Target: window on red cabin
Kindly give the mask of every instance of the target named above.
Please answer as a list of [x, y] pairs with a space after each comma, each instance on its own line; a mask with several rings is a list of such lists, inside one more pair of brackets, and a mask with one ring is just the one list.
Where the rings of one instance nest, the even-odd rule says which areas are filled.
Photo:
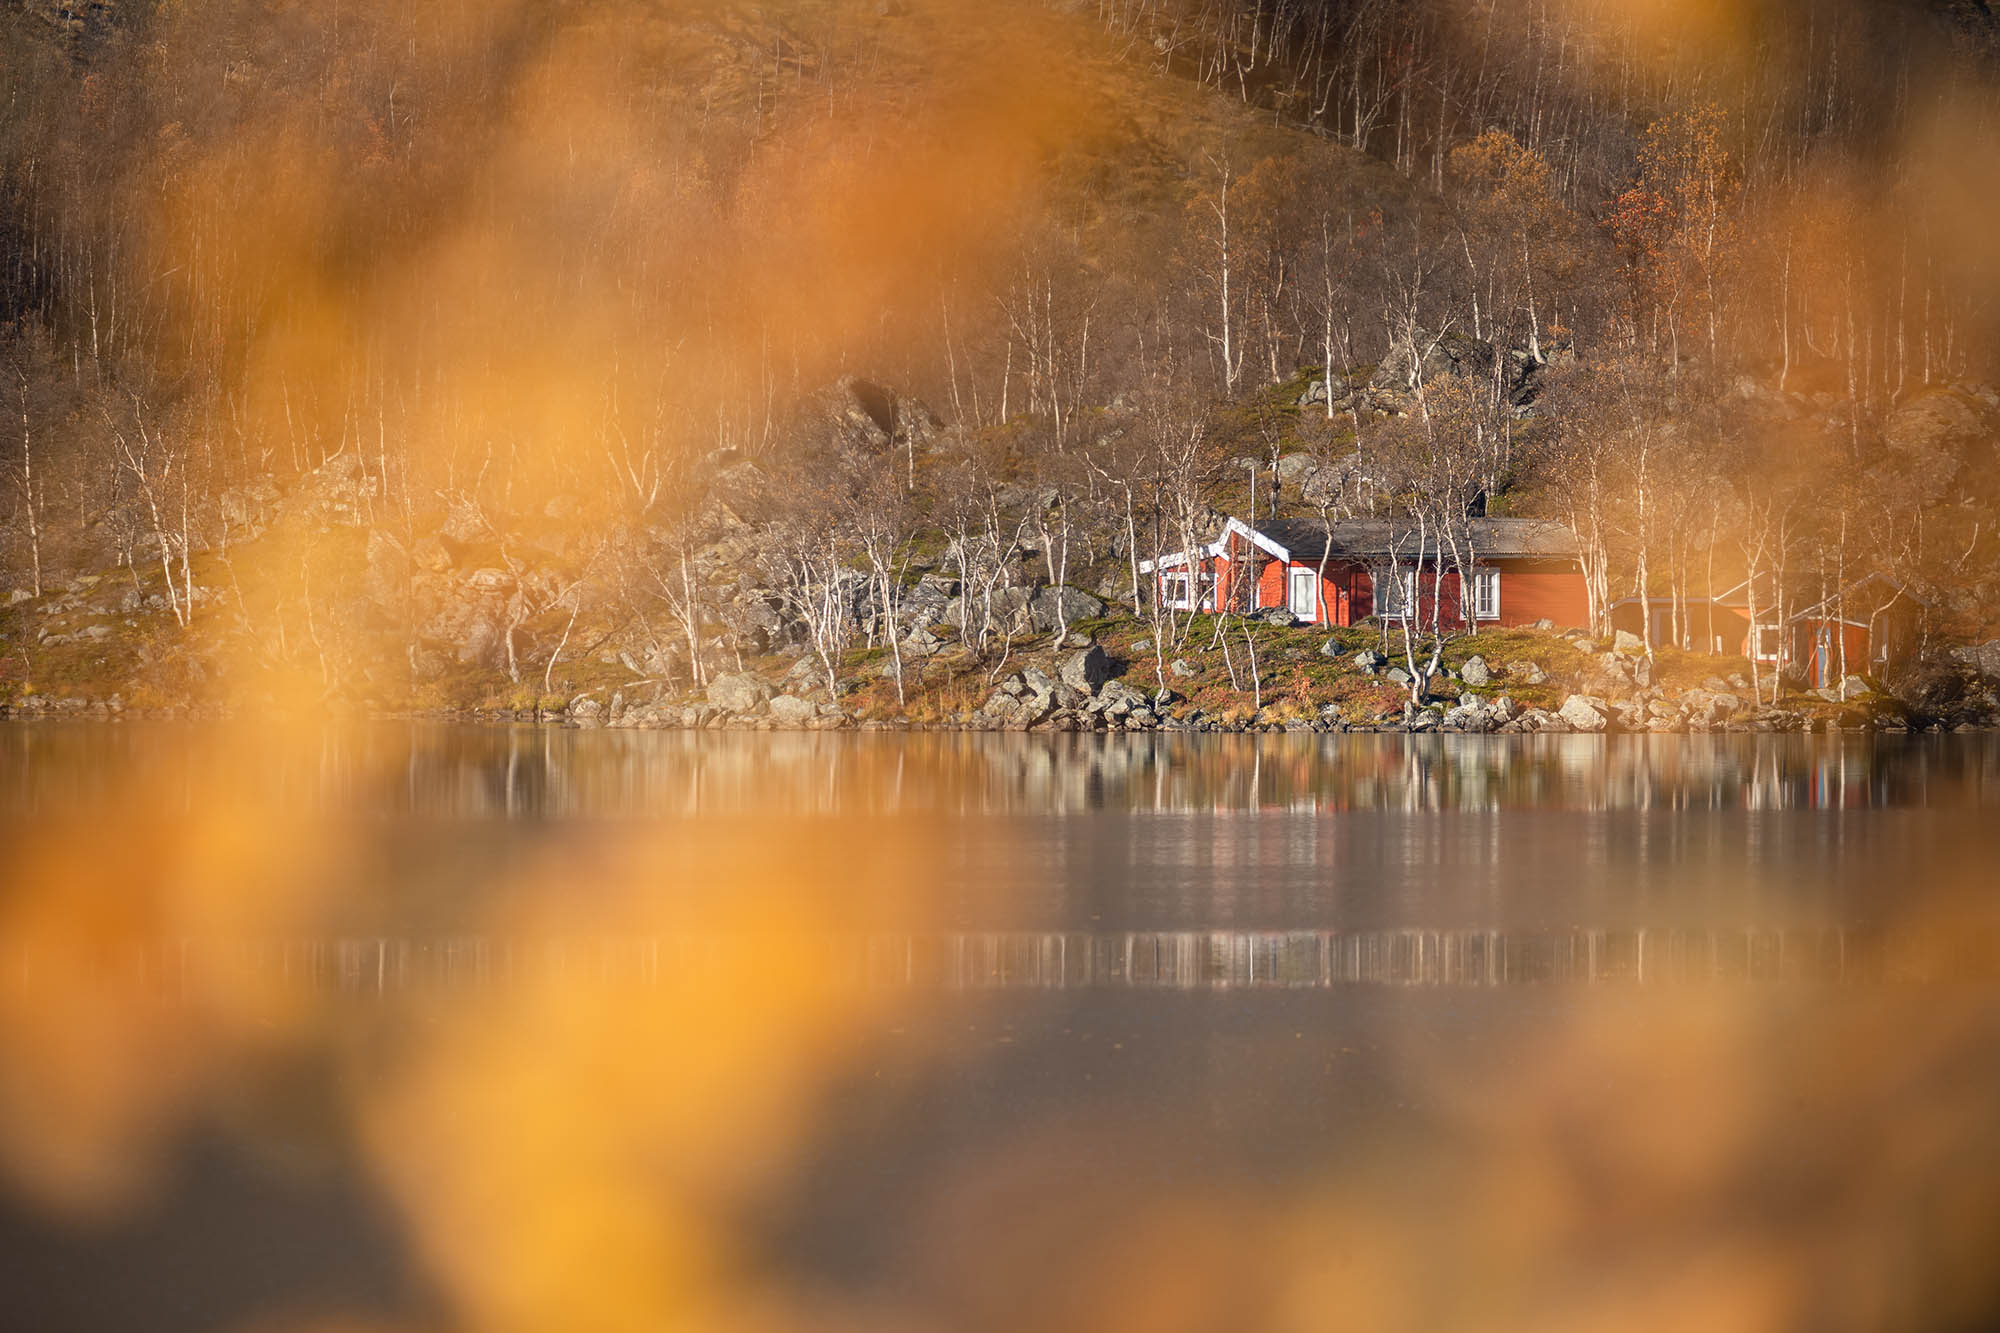
[[1476, 569], [1473, 574], [1474, 602], [1474, 618], [1490, 620], [1500, 618], [1500, 571], [1496, 569]]
[[1373, 571], [1373, 581], [1377, 600], [1376, 612], [1381, 618], [1396, 619], [1407, 617], [1416, 603], [1416, 573], [1414, 569], [1385, 567]]
[[1317, 593], [1318, 577], [1313, 569], [1293, 569], [1290, 573], [1289, 609], [1297, 617], [1307, 620], [1317, 619]]

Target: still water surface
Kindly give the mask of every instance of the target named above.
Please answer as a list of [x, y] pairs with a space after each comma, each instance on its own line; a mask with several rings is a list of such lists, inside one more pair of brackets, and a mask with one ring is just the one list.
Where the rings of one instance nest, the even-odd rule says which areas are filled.
[[0, 927], [0, 1278], [23, 1328], [300, 1328], [337, 1315], [390, 1327], [1487, 1328], [1969, 1327], [1995, 1312], [2000, 1173], [1994, 1155], [2000, 748], [1992, 737], [1097, 737], [666, 734], [388, 726], [332, 731], [29, 726], [0, 731], [0, 810], [10, 850]]

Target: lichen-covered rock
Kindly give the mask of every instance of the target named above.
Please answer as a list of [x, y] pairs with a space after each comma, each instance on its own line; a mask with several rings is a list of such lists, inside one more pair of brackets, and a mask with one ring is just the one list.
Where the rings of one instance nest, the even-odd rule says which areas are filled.
[[744, 714], [756, 711], [771, 695], [771, 689], [765, 682], [747, 673], [732, 673], [716, 676], [710, 680], [705, 690], [708, 703], [728, 713]]
[[505, 661], [505, 631], [507, 604], [500, 598], [477, 595], [466, 589], [453, 588], [441, 591], [419, 633], [421, 640], [447, 648], [459, 664], [496, 668]]
[[416, 565], [431, 573], [446, 573], [453, 567], [454, 559], [445, 544], [435, 536], [420, 538], [411, 548], [410, 556]]
[[1048, 586], [1033, 593], [1029, 603], [1029, 612], [1034, 633], [1052, 633], [1061, 625], [1066, 626], [1078, 621], [1100, 617], [1105, 614], [1106, 602], [1077, 588]]
[[1480, 733], [1488, 731], [1496, 724], [1485, 707], [1475, 702], [1462, 704], [1449, 710], [1442, 719], [1442, 728], [1449, 731]]
[[453, 501], [439, 530], [439, 535], [447, 541], [463, 545], [483, 540], [491, 535], [491, 528], [479, 507], [461, 498]]
[[302, 478], [289, 503], [289, 508], [309, 527], [324, 529], [339, 526], [357, 526], [365, 520], [373, 498], [379, 493], [379, 479], [370, 475], [358, 454], [344, 452], [328, 459], [319, 467]]
[[512, 575], [502, 569], [490, 568], [479, 568], [465, 577], [468, 586], [479, 593], [492, 594], [503, 593], [512, 589], [516, 581]]
[[1952, 656], [1985, 677], [1991, 679], [2000, 679], [2000, 639], [1993, 639], [1982, 644], [1957, 648], [1952, 651]]
[[1608, 708], [1603, 699], [1593, 696], [1574, 694], [1566, 698], [1558, 714], [1571, 730], [1582, 732], [1603, 732], [1608, 724]]
[[802, 726], [818, 717], [819, 711], [815, 704], [798, 696], [789, 694], [778, 694], [768, 701], [768, 713], [774, 721], [784, 726]]
[[1303, 452], [1294, 452], [1282, 456], [1278, 461], [1276, 471], [1280, 481], [1289, 484], [1300, 484], [1321, 468], [1321, 462], [1314, 454]]
[[1063, 659], [1060, 669], [1060, 677], [1063, 683], [1087, 693], [1093, 693], [1114, 674], [1111, 660], [1100, 646], [1093, 646], [1071, 653]]
[[1148, 706], [1148, 701], [1142, 693], [1116, 680], [1105, 682], [1095, 699], [1087, 706], [1087, 710], [1099, 711], [1110, 718], [1121, 718], [1137, 710]]
[[1883, 422], [1883, 439], [1902, 465], [1899, 471], [1906, 472], [1922, 488], [1938, 495], [1956, 478], [1964, 466], [1990, 438], [1992, 416], [1976, 398], [1947, 389], [1931, 389], [1907, 397]]

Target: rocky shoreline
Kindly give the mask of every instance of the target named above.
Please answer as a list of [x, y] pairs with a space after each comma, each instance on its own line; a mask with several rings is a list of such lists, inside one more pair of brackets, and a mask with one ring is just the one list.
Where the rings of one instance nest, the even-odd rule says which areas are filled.
[[[1118, 677], [1118, 663], [1097, 644], [1067, 650], [1045, 666], [1030, 664], [1001, 678], [978, 708], [931, 719], [873, 716], [852, 709], [747, 671], [717, 675], [698, 695], [668, 698], [593, 692], [525, 708], [393, 709], [335, 700], [322, 708], [330, 721], [356, 718], [526, 724], [577, 729], [789, 731], [908, 731], [1118, 733], [1654, 734], [1981, 732], [2000, 728], [1992, 713], [1970, 720], [1926, 718], [1851, 677], [1852, 699], [1830, 689], [1811, 702], [1774, 704], [1749, 697], [1752, 686], [1739, 675], [1676, 689], [1653, 681], [1650, 660], [1617, 641], [1595, 656], [1583, 688], [1565, 692], [1557, 708], [1523, 705], [1505, 691], [1508, 676], [1541, 687], [1549, 674], [1532, 660], [1494, 668], [1477, 656], [1440, 675], [1424, 708], [1405, 703], [1400, 714], [1347, 715], [1334, 703], [1307, 717], [1277, 707], [1204, 709], [1170, 687], [1147, 692]], [[114, 693], [106, 698], [28, 696], [0, 704], [0, 720], [219, 721], [258, 711], [209, 702], [135, 708]], [[1352, 655], [1353, 671], [1402, 687], [1409, 677], [1378, 650], [1365, 649]], [[1194, 673], [1177, 658], [1170, 674]]]

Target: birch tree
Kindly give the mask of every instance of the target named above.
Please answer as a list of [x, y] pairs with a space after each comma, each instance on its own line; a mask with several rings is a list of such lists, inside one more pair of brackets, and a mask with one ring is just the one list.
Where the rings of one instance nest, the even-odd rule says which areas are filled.
[[141, 395], [132, 394], [130, 417], [108, 421], [122, 466], [135, 485], [144, 506], [148, 531], [163, 574], [163, 589], [176, 622], [184, 628], [192, 621], [194, 593], [190, 558], [194, 503], [187, 450], [148, 422], [149, 409]]
[[1444, 376], [1418, 389], [1419, 411], [1384, 432], [1378, 446], [1378, 465], [1390, 497], [1392, 577], [1400, 578], [1405, 562], [1415, 574], [1412, 603], [1403, 606], [1404, 648], [1411, 708], [1420, 707], [1430, 683], [1440, 671], [1448, 640], [1468, 626], [1469, 587], [1477, 559], [1472, 512], [1481, 494], [1478, 436], [1482, 427], [1481, 388], [1455, 376]]
[[1188, 270], [1195, 283], [1207, 339], [1222, 392], [1233, 395], [1241, 378], [1247, 348], [1242, 310], [1244, 223], [1232, 195], [1238, 178], [1227, 154], [1207, 156], [1208, 177], [1189, 205], [1186, 250]]

